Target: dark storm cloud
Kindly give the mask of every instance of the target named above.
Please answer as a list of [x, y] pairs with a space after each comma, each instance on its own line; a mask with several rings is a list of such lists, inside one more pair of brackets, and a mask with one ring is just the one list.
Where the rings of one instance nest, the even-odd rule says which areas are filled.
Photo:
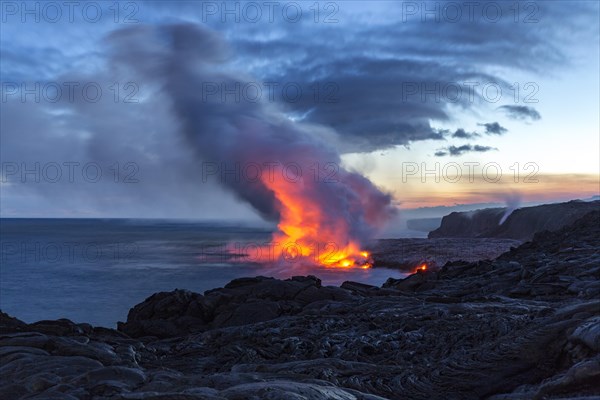
[[458, 128], [452, 135], [451, 137], [453, 138], [468, 139], [478, 137], [481, 135], [476, 132], [467, 132], [462, 128]]
[[[339, 60], [329, 60], [327, 66], [309, 64], [302, 62], [288, 68], [281, 74], [265, 80], [284, 83], [290, 82], [298, 83], [304, 93], [310, 94], [292, 102], [279, 98], [285, 109], [300, 115], [305, 115], [305, 121], [325, 125], [333, 128], [344, 136], [345, 143], [355, 151], [370, 151], [422, 140], [443, 140], [443, 135], [431, 126], [431, 121], [447, 121], [451, 118], [448, 108], [449, 101], [443, 96], [448, 84], [460, 86], [464, 81], [488, 82], [492, 81], [504, 84], [501, 80], [474, 70], [469, 71], [455, 70], [442, 63], [404, 58], [375, 59], [362, 56], [357, 56]], [[462, 87], [462, 97], [452, 103], [463, 108], [469, 108], [473, 105], [469, 100], [466, 87]], [[321, 85], [320, 99], [315, 100], [312, 89]]]
[[434, 156], [440, 157], [448, 155], [453, 156], [458, 156], [470, 152], [486, 152], [494, 150], [498, 150], [496, 148], [488, 146], [465, 144], [467, 145], [455, 146], [449, 146], [445, 148], [439, 150], [435, 152]]
[[541, 119], [541, 115], [535, 108], [527, 106], [505, 105], [498, 108], [506, 113], [510, 118], [518, 120], [529, 120], [536, 121]]
[[[537, 23], [515, 23], [511, 13], [511, 4], [507, 2], [493, 2], [505, 16], [497, 24], [481, 18], [473, 22], [451, 23], [437, 22], [432, 19], [422, 22], [419, 16], [403, 23], [399, 12], [401, 5], [387, 2], [384, 11], [390, 20], [370, 24], [348, 23], [327, 27], [313, 24], [311, 30], [302, 30], [303, 24], [289, 26], [273, 39], [256, 38], [251, 35], [232, 39], [237, 52], [245, 59], [258, 55], [269, 60], [268, 66], [256, 72], [263, 80], [283, 83], [297, 82], [305, 93], [318, 84], [334, 83], [334, 101], [316, 101], [309, 96], [293, 102], [279, 98], [291, 114], [304, 116], [305, 121], [328, 125], [344, 136], [345, 144], [355, 151], [366, 151], [423, 140], [441, 139], [431, 127], [433, 121], [447, 121], [451, 118], [450, 105], [466, 109], [485, 107], [485, 101], [476, 88], [472, 100], [467, 98], [465, 87], [460, 99], [456, 100], [448, 93], [446, 84], [473, 82], [480, 88], [490, 81], [507, 89], [509, 85], [498, 76], [487, 73], [494, 66], [536, 72], [568, 63], [568, 59], [557, 44], [564, 36], [553, 29], [558, 21], [567, 23], [558, 30], [562, 32], [578, 29], [574, 23], [563, 18], [566, 9], [583, 11], [584, 5], [578, 4], [572, 8], [555, 2], [538, 3]], [[504, 128], [491, 124], [487, 134], [502, 134]], [[418, 93], [408, 95], [415, 86]], [[434, 2], [436, 6], [444, 7], [444, 3]]]
[[501, 135], [507, 132], [508, 130], [500, 125], [497, 121], [492, 123], [487, 123], [477, 124], [484, 127], [485, 127], [485, 133], [489, 135]]
[[[581, 30], [581, 24], [575, 24], [576, 19], [564, 19], [566, 10], [582, 17], [591, 14], [584, 3], [567, 5], [557, 2], [535, 3], [540, 9], [534, 15], [539, 21], [532, 23], [514, 22], [514, 6], [509, 2], [493, 2], [493, 10], [500, 6], [503, 17], [496, 23], [480, 16], [486, 2], [478, 2], [479, 17], [472, 21], [467, 20], [467, 10], [462, 10], [464, 18], [460, 22], [437, 21], [430, 17], [423, 23], [420, 13], [404, 20], [402, 4], [393, 2], [373, 2], [368, 6], [373, 15], [366, 24], [363, 11], [343, 13], [347, 9], [352, 9], [354, 4], [339, 3], [338, 23], [314, 23], [312, 11], [305, 9], [301, 22], [293, 23], [277, 20], [273, 23], [243, 23], [222, 23], [219, 15], [204, 19], [199, 4], [181, 2], [176, 5], [160, 2], [144, 3], [144, 18], [155, 21], [179, 16], [204, 21], [213, 29], [224, 33], [232, 49], [231, 53], [218, 55], [228, 57], [233, 66], [253, 76], [260, 82], [275, 82], [280, 88], [289, 83], [298, 84], [303, 95], [293, 101], [283, 96], [281, 90], [275, 90], [275, 100], [282, 105], [287, 113], [306, 122], [325, 125], [338, 131], [345, 138], [341, 142], [345, 151], [370, 151], [422, 140], [442, 140], [442, 135], [432, 126], [453, 118], [449, 105], [467, 109], [490, 106], [482, 98], [479, 87], [491, 81], [505, 87], [511, 84], [488, 72], [498, 66], [529, 71], [545, 71], [570, 62], [558, 44]], [[4, 40], [2, 48], [8, 48], [10, 60], [3, 67], [9, 66], [10, 73], [21, 76], [23, 70], [46, 75], [60, 69], [54, 61], [61, 50], [46, 50], [48, 57]], [[461, 86], [461, 95], [458, 99], [447, 85], [475, 82], [474, 97], [470, 99], [467, 87]], [[74, 29], [77, 36], [87, 38], [81, 27], [74, 24], [68, 29]], [[129, 48], [124, 57], [133, 57], [144, 49]], [[419, 7], [444, 7], [443, 1], [430, 4], [418, 3]], [[72, 66], [72, 56], [63, 63]], [[196, 46], [213, 46], [209, 41]], [[30, 60], [32, 53], [40, 62]], [[115, 28], [102, 24], [102, 29]]]
[[[448, 81], [457, 82], [471, 79], [486, 80], [483, 75], [475, 77], [476, 73], [463, 73], [449, 70], [439, 63], [414, 60], [392, 59], [379, 60], [361, 57], [331, 62], [331, 75], [304, 83], [301, 78], [323, 74], [318, 68], [310, 69], [300, 68], [296, 71], [288, 71], [281, 81], [302, 82], [302, 87], [308, 90], [321, 82], [332, 82], [335, 89], [335, 100], [315, 102], [313, 98], [307, 96], [299, 101], [285, 105], [292, 110], [310, 110], [306, 117], [307, 121], [331, 126], [339, 132], [351, 143], [356, 143], [359, 150], [368, 151], [424, 140], [442, 140], [443, 136], [430, 125], [430, 121], [448, 121], [450, 117], [444, 101], [440, 93], [445, 82], [435, 77], [446, 75]], [[465, 96], [460, 106], [470, 107]]]

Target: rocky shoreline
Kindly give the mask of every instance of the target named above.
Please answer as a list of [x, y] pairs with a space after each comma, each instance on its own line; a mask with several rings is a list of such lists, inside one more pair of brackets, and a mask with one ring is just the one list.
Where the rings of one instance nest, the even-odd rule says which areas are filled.
[[471, 262], [487, 259], [493, 259], [514, 247], [518, 247], [523, 241], [508, 239], [486, 238], [435, 238], [431, 239], [417, 238], [405, 238], [403, 239], [380, 239], [370, 248], [374, 261], [374, 268], [382, 267], [400, 270], [404, 272], [414, 272], [416, 268], [424, 263], [431, 267], [437, 268], [443, 266], [448, 262], [457, 260]]
[[349, 281], [338, 287], [322, 286], [320, 280], [312, 276], [280, 280], [263, 277], [237, 279], [222, 288], [199, 294], [183, 290], [155, 294], [131, 309], [126, 321], [115, 330], [62, 320], [27, 323], [0, 313], [0, 399], [57, 399], [348, 399], [600, 399], [600, 212], [595, 211], [558, 232], [544, 232], [493, 260], [451, 262], [439, 269], [420, 272], [402, 280], [389, 279], [382, 288]]

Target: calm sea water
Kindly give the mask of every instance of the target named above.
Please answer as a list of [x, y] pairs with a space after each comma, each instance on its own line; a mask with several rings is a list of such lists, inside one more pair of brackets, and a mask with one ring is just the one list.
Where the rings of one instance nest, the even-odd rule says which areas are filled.
[[45, 319], [68, 318], [76, 322], [86, 322], [101, 326], [114, 327], [117, 321], [124, 321], [130, 308], [155, 292], [172, 290], [178, 288], [200, 292], [224, 285], [231, 280], [240, 277], [261, 275], [285, 278], [295, 275], [313, 274], [322, 279], [324, 284], [339, 285], [346, 279], [380, 285], [389, 277], [400, 277], [400, 272], [384, 269], [357, 269], [347, 270], [315, 268], [292, 262], [283, 263], [276, 267], [252, 262], [243, 262], [231, 254], [230, 248], [252, 250], [254, 245], [269, 242], [271, 233], [268, 229], [216, 223], [148, 220], [108, 219], [0, 219], [0, 309], [27, 322]]

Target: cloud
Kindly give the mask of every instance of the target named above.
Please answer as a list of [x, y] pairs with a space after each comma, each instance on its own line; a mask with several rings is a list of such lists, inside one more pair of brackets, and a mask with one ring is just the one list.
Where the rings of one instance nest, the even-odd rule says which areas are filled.
[[437, 157], [440, 157], [448, 155], [453, 156], [458, 156], [470, 152], [486, 152], [494, 150], [498, 150], [496, 148], [488, 146], [465, 144], [467, 145], [456, 146], [452, 145], [445, 148], [440, 149], [433, 154]]
[[[371, 151], [423, 140], [443, 140], [443, 134], [431, 126], [431, 121], [450, 121], [448, 101], [435, 99], [443, 89], [445, 82], [457, 82], [471, 79], [482, 81], [493, 79], [480, 74], [475, 70], [467, 73], [451, 70], [441, 63], [433, 61], [414, 60], [408, 57], [381, 59], [359, 56], [327, 61], [327, 65], [306, 66], [302, 63], [288, 68], [280, 75], [264, 79], [284, 84], [288, 82], [297, 83], [303, 93], [311, 94], [289, 103], [280, 93], [279, 101], [287, 111], [306, 116], [304, 121], [323, 125], [333, 128], [344, 137], [344, 144], [349, 151]], [[472, 107], [464, 94], [459, 106], [466, 108]], [[314, 93], [316, 87], [321, 87], [320, 98], [315, 100]], [[436, 93], [425, 95], [427, 88], [437, 88]], [[315, 60], [321, 58], [315, 54]]]
[[[137, 29], [115, 32], [124, 25], [115, 23], [108, 9], [101, 23], [90, 24], [80, 19], [73, 23], [64, 18], [57, 24], [24, 24], [18, 16], [3, 24], [1, 65], [3, 82], [27, 83], [30, 88], [34, 82], [57, 82], [100, 83], [104, 96], [96, 104], [82, 99], [80, 89], [74, 101], [22, 101], [17, 97], [2, 103], [0, 155], [7, 162], [97, 162], [106, 168], [104, 178], [97, 185], [84, 182], [30, 185], [17, 184], [2, 188], [2, 209], [32, 210], [63, 209], [75, 213], [84, 205], [100, 216], [242, 216], [253, 212], [217, 186], [202, 181], [193, 139], [179, 134], [188, 128], [179, 116], [178, 98], [164, 95], [163, 90], [177, 84], [182, 89], [191, 82], [161, 80], [160, 71], [180, 71], [195, 67], [202, 58], [202, 72], [224, 82], [273, 82], [279, 85], [272, 101], [264, 91], [260, 107], [247, 107], [239, 103], [214, 104], [192, 110], [208, 117], [202, 126], [216, 135], [228, 135], [236, 127], [229, 114], [257, 116], [273, 111], [275, 120], [295, 118], [308, 131], [342, 152], [364, 152], [429, 140], [443, 140], [451, 135], [434, 127], [439, 123], [460, 121], [460, 111], [485, 115], [477, 90], [472, 102], [465, 91], [457, 102], [449, 99], [444, 85], [469, 81], [507, 85], [499, 76], [488, 71], [515, 70], [533, 74], [552, 71], [570, 64], [569, 44], [597, 38], [597, 5], [539, 2], [541, 18], [538, 24], [513, 23], [511, 3], [498, 3], [505, 17], [498, 24], [484, 21], [449, 23], [417, 18], [402, 23], [402, 5], [389, 2], [370, 2], [369, 14], [352, 2], [341, 4], [338, 24], [313, 23], [314, 13], [306, 11], [298, 24], [285, 21], [267, 22], [266, 13], [260, 23], [223, 23], [218, 15], [204, 23], [195, 2], [178, 2], [176, 6], [160, 2], [144, 3], [144, 14]], [[139, 183], [129, 185], [112, 183], [110, 165], [134, 162], [139, 166]], [[161, 21], [193, 21], [202, 34], [193, 34], [191, 27], [162, 30]], [[139, 88], [136, 104], [123, 104], [123, 96], [128, 94], [123, 85], [132, 80]], [[170, 41], [181, 47], [175, 60], [155, 51], [158, 44], [168, 45]], [[281, 94], [285, 84], [299, 85], [303, 95], [295, 102]], [[469, 149], [440, 149], [435, 156], [468, 151], [488, 151], [485, 146], [473, 146]], [[475, 132], [454, 131], [455, 139], [473, 139]], [[265, 213], [272, 208], [268, 201], [254, 205]], [[116, 82], [121, 90], [120, 102], [112, 101]], [[571, 11], [574, 18], [564, 19], [565, 11]], [[123, 43], [121, 48], [111, 47], [115, 42]], [[513, 109], [501, 108], [505, 112], [519, 113]], [[286, 125], [279, 121], [269, 127]]]
[[[467, 21], [467, 8], [463, 9], [463, 19], [457, 23], [414, 16], [405, 21], [402, 3], [370, 2], [368, 24], [363, 9], [349, 5], [340, 6], [334, 23], [314, 23], [314, 14], [307, 9], [298, 23], [283, 20], [269, 21], [265, 14], [259, 22], [224, 23], [220, 15], [200, 15], [197, 5], [182, 3], [170, 9], [160, 2], [150, 2], [144, 6], [144, 21], [155, 25], [157, 21], [180, 19], [200, 22], [225, 36], [232, 49], [228, 56], [231, 65], [262, 82], [277, 83], [273, 98], [289, 116], [336, 130], [344, 139], [338, 143], [343, 152], [366, 152], [426, 140], [443, 140], [442, 135], [431, 126], [436, 122], [446, 122], [455, 118], [453, 106], [466, 110], [479, 108], [480, 92], [476, 90], [471, 101], [463, 82], [476, 82], [480, 86], [492, 82], [509, 87], [499, 75], [488, 73], [498, 67], [533, 72], [550, 70], [568, 63], [564, 42], [573, 36], [561, 34], [572, 29], [582, 32], [580, 20], [595, 15], [585, 3], [573, 5], [542, 3], [536, 13], [545, 17], [535, 24], [515, 23], [509, 16], [514, 13], [509, 3], [494, 3], [503, 17], [496, 23], [480, 17]], [[3, 52], [9, 56], [1, 60], [4, 77], [25, 79], [25, 73], [51, 79], [54, 72], [66, 70], [77, 63], [79, 69], [93, 68], [104, 61], [100, 52], [90, 51], [83, 57], [68, 46], [73, 37], [85, 38], [85, 48], [97, 48], [90, 41], [119, 26], [108, 23], [96, 24], [92, 36], [87, 25], [74, 23], [50, 30], [41, 24], [24, 36], [17, 31], [23, 24], [8, 24], [4, 27], [7, 37], [18, 37], [20, 41], [3, 40]], [[282, 92], [286, 84], [299, 88], [303, 94], [294, 100]], [[463, 94], [456, 101], [447, 85], [459, 85]], [[564, 20], [565, 10], [576, 14], [578, 18]], [[198, 46], [213, 46], [214, 35]], [[129, 58], [144, 49], [130, 49]], [[89, 66], [79, 59], [90, 60]]]
[[[255, 73], [265, 81], [298, 83], [304, 93], [312, 93], [319, 87], [320, 100], [315, 101], [314, 96], [304, 96], [298, 101], [290, 102], [278, 96], [290, 114], [305, 116], [305, 121], [329, 126], [342, 134], [344, 150], [362, 152], [408, 144], [416, 141], [441, 139], [430, 124], [437, 122], [447, 122], [455, 117], [454, 108], [468, 110], [480, 108], [481, 93], [475, 89], [474, 100], [469, 100], [465, 86], [459, 101], [451, 101], [447, 85], [475, 82], [481, 87], [491, 81], [508, 90], [510, 85], [499, 76], [488, 72], [498, 67], [535, 72], [564, 65], [569, 62], [560, 44], [566, 39], [543, 27], [564, 19], [560, 16], [566, 7], [545, 3], [538, 6], [545, 17], [537, 24], [515, 24], [512, 19], [503, 19], [498, 23], [480, 20], [469, 23], [443, 23], [417, 18], [401, 23], [390, 22], [402, 20], [402, 8], [391, 3], [373, 2], [368, 25], [358, 15], [346, 14], [335, 27], [314, 23], [309, 32], [300, 28], [302, 24], [286, 27], [270, 38], [252, 34], [236, 35], [231, 39], [242, 60], [259, 54], [269, 61], [267, 68], [257, 67]], [[502, 15], [511, 15], [510, 4], [501, 2], [494, 5], [501, 8]], [[323, 93], [331, 93], [333, 101], [326, 101]], [[539, 57], [530, 57], [532, 48]], [[257, 27], [246, 27], [250, 34]], [[327, 84], [333, 84], [328, 90], [323, 90]]]
[[527, 106], [505, 105], [498, 108], [503, 111], [511, 118], [517, 120], [527, 120], [536, 121], [541, 119], [541, 115], [535, 108]]
[[488, 146], [475, 145], [473, 148], [474, 151], [479, 152], [486, 152], [492, 150], [497, 150], [496, 148]]
[[476, 132], [467, 132], [462, 128], [458, 128], [452, 135], [451, 137], [453, 138], [468, 139], [478, 137], [480, 136], [480, 134]]
[[489, 135], [501, 135], [507, 132], [508, 130], [500, 125], [497, 121], [492, 123], [487, 123], [477, 124], [480, 126], [484, 126], [485, 128], [485, 133]]

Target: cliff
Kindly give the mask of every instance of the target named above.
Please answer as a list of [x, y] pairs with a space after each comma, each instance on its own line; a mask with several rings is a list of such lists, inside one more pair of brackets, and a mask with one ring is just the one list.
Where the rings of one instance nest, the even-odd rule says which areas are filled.
[[502, 218], [506, 212], [506, 208], [497, 208], [485, 209], [468, 212], [454, 212], [444, 217], [440, 227], [430, 232], [428, 238], [500, 238], [522, 240], [530, 240], [535, 233], [545, 231], [555, 231], [574, 222], [589, 212], [600, 209], [600, 201], [585, 202], [577, 200], [567, 202], [520, 208], [512, 212], [501, 225]]

